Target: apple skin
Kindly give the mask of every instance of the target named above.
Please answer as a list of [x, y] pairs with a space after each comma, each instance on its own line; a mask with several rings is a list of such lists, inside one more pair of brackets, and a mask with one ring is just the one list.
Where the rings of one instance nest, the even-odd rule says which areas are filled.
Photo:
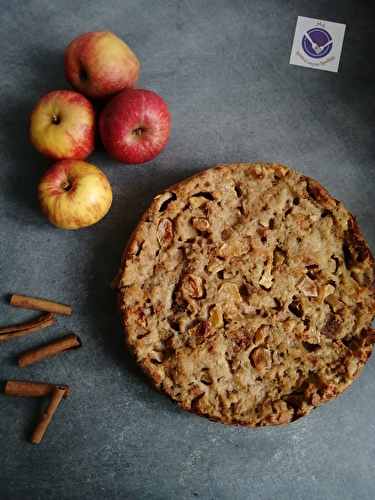
[[66, 159], [55, 163], [42, 177], [38, 186], [38, 198], [42, 211], [51, 223], [63, 229], [76, 229], [89, 226], [99, 221], [108, 213], [112, 203], [112, 190], [108, 180], [104, 173], [94, 165], [81, 161]]
[[171, 131], [171, 117], [166, 103], [159, 95], [151, 91], [143, 89], [127, 89], [110, 100], [101, 113], [99, 119], [99, 131], [102, 142], [106, 150], [113, 158], [122, 163], [135, 165], [149, 161], [157, 156], [164, 149], [169, 139]]
[[112, 33], [105, 31], [91, 31], [78, 36], [69, 44], [64, 53], [63, 66], [65, 75], [72, 88], [93, 100], [107, 100], [126, 88], [134, 88], [138, 80], [140, 72], [140, 64], [136, 56], [125, 42]]
[[50, 92], [42, 97], [35, 106], [30, 117], [29, 134], [31, 142], [36, 149], [43, 155], [54, 160], [67, 159], [73, 158], [83, 160], [93, 152], [95, 144], [96, 122], [96, 114], [92, 103], [82, 95], [70, 90], [58, 90]]

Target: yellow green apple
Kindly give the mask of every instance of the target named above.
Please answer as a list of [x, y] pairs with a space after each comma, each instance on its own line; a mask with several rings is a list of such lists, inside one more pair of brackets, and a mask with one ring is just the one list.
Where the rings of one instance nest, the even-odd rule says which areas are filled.
[[100, 169], [93, 165], [83, 161], [67, 159], [55, 163], [42, 177], [38, 186], [38, 198], [42, 211], [51, 223], [63, 229], [76, 229], [89, 226], [101, 220], [108, 212], [112, 203], [112, 191], [108, 179]]
[[42, 154], [54, 160], [67, 159], [75, 159], [82, 160], [91, 154], [95, 147], [96, 114], [92, 104], [85, 96], [70, 90], [57, 90], [44, 95], [36, 104], [31, 115], [29, 127], [29, 136], [34, 147]]

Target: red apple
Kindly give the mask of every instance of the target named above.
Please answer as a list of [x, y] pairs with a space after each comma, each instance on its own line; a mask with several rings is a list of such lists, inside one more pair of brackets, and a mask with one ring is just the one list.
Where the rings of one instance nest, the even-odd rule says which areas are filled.
[[125, 42], [112, 33], [105, 31], [93, 31], [80, 35], [71, 42], [66, 49], [63, 61], [64, 72], [68, 81], [74, 89], [92, 100], [102, 99], [108, 99], [126, 88], [134, 88], [138, 80], [140, 72], [140, 65], [138, 59]]
[[127, 89], [111, 99], [102, 112], [99, 119], [99, 130], [101, 139], [105, 148], [110, 155], [120, 162], [127, 164], [137, 164], [146, 162], [154, 158], [163, 150], [167, 143], [171, 132], [171, 118], [167, 105], [161, 97], [152, 91], [141, 89]]
[[76, 229], [89, 226], [99, 221], [106, 215], [112, 204], [112, 191], [108, 180], [102, 171], [95, 166], [83, 161], [71, 160], [63, 160], [54, 164], [42, 177], [38, 186], [38, 198], [43, 212], [50, 222], [61, 228], [68, 229]]
[[92, 153], [94, 148], [96, 124], [95, 110], [91, 102], [82, 95], [76, 92], [68, 90], [57, 90], [47, 94], [38, 101], [31, 114], [29, 129], [30, 139], [34, 147], [42, 154], [54, 160], [67, 159], [72, 158], [82, 160]]

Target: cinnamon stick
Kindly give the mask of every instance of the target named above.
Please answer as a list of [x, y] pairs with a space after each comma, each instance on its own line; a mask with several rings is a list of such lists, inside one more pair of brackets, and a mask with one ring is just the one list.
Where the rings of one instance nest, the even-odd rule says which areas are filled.
[[31, 440], [35, 445], [40, 443], [49, 424], [65, 392], [65, 387], [56, 386], [53, 391], [51, 398], [43, 415], [39, 423], [34, 431], [32, 435]]
[[26, 367], [40, 361], [52, 356], [74, 349], [81, 348], [82, 344], [80, 337], [76, 334], [72, 334], [59, 340], [38, 348], [29, 351], [20, 356], [18, 362], [20, 367]]
[[[41, 383], [21, 381], [11, 380], [7, 380], [5, 388], [5, 395], [11, 396], [28, 397], [42, 397], [51, 396], [54, 390], [57, 385], [55, 384]], [[70, 385], [59, 385], [59, 387], [64, 387], [65, 389], [63, 396], [64, 399], [67, 399], [70, 391]]]
[[36, 319], [18, 325], [14, 325], [6, 327], [0, 329], [0, 342], [9, 340], [20, 337], [47, 327], [53, 324], [55, 320], [53, 313], [47, 313]]
[[69, 306], [54, 302], [41, 299], [33, 298], [25, 296], [21, 296], [16, 294], [11, 295], [10, 303], [11, 305], [26, 308], [39, 310], [59, 314], [66, 315], [70, 316], [72, 312], [72, 308]]

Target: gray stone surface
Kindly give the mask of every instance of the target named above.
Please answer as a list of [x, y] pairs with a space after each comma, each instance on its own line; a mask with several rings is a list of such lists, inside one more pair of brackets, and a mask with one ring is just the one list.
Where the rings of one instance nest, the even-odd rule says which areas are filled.
[[[282, 427], [256, 430], [225, 427], [182, 412], [150, 386], [126, 352], [114, 293], [109, 287], [130, 233], [154, 196], [175, 182], [218, 163], [238, 161], [276, 161], [317, 179], [356, 216], [362, 232], [375, 252], [374, 212], [375, 160], [374, 139], [375, 15], [370, 1], [201, 0], [94, 0], [89, 2], [60, 0], [1, 0], [0, 11], [0, 327], [32, 318], [34, 313], [9, 306], [11, 292], [60, 301], [74, 306], [72, 317], [59, 317], [50, 329], [0, 345], [0, 369], [1, 393], [8, 378], [71, 384], [70, 398], [62, 401], [40, 446], [28, 441], [47, 401], [0, 396], [0, 498], [5, 500], [64, 499], [204, 499], [370, 499], [375, 497], [374, 388], [375, 361], [373, 357], [350, 389], [339, 398], [318, 408], [307, 419]], [[52, 162], [40, 157], [28, 140], [28, 119], [36, 101], [50, 90], [69, 88], [61, 68], [64, 49], [77, 34], [95, 29], [111, 30], [129, 43], [141, 62], [140, 86], [156, 91], [167, 101], [172, 117], [172, 133], [168, 145], [158, 158], [142, 166], [124, 166], [112, 160], [100, 147], [88, 159], [107, 174], [115, 195], [112, 209], [103, 220], [90, 228], [70, 232], [55, 228], [41, 215], [36, 196], [37, 181]], [[297, 15], [345, 23], [347, 28], [338, 74], [288, 65]], [[83, 350], [62, 355], [21, 370], [16, 363], [19, 353], [72, 332], [80, 333]]]

